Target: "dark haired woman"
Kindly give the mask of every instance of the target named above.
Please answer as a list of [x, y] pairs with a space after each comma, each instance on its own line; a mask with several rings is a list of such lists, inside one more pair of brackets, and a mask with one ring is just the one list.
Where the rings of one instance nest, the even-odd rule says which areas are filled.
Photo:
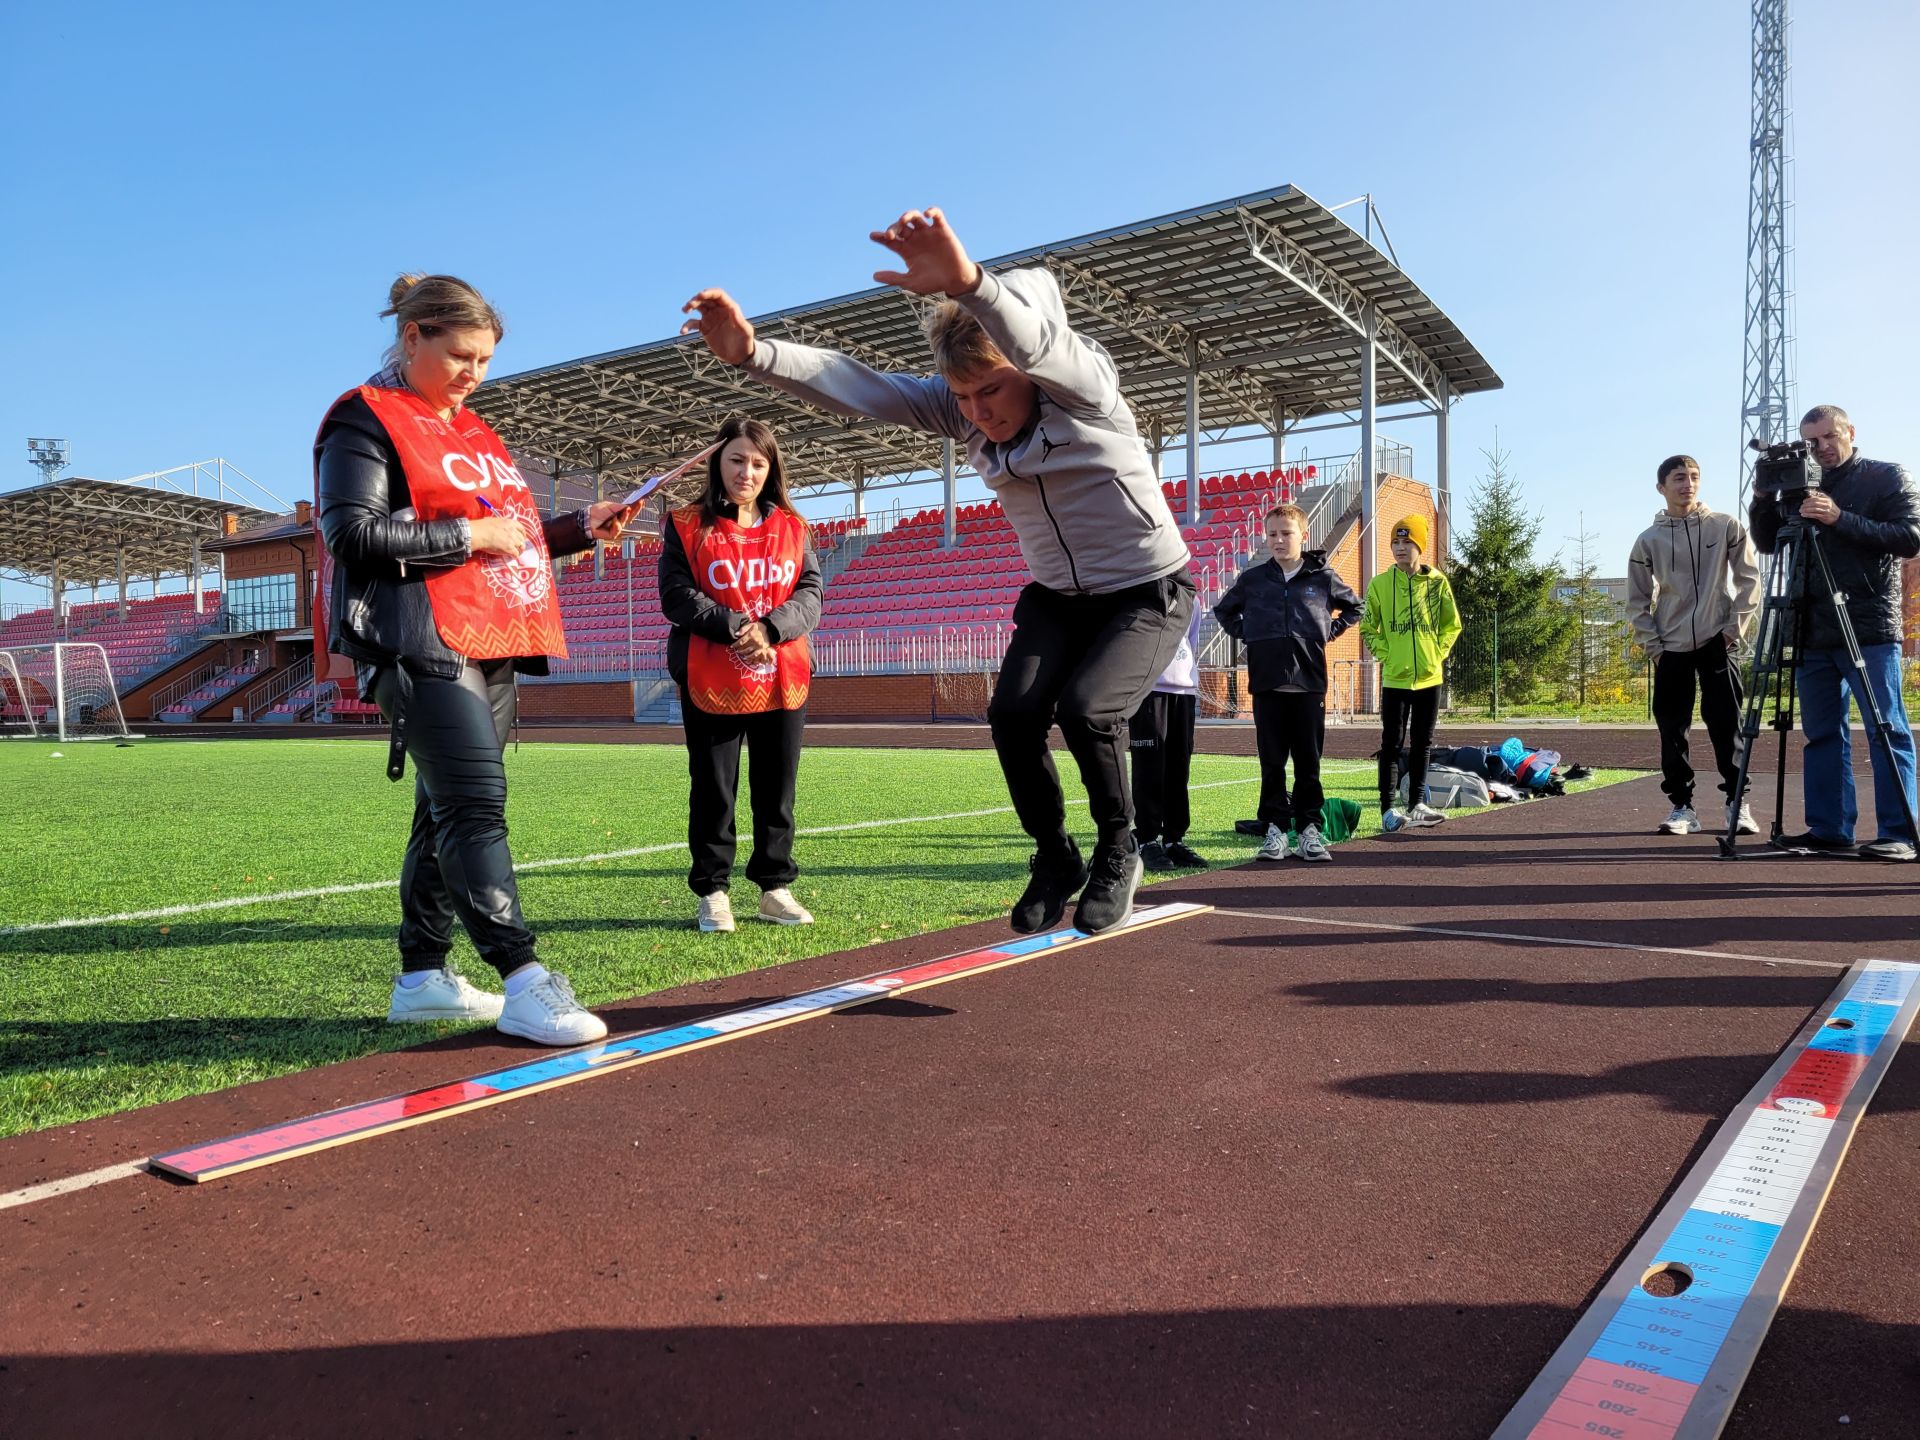
[[[455, 277], [407, 275], [394, 283], [385, 315], [395, 316], [397, 336], [385, 370], [333, 403], [316, 440], [317, 525], [324, 543], [321, 596], [324, 649], [353, 660], [360, 695], [378, 705], [393, 727], [387, 774], [397, 781], [410, 755], [416, 772], [416, 808], [401, 874], [400, 973], [391, 996], [389, 1021], [494, 1020], [500, 1030], [545, 1044], [572, 1045], [605, 1037], [606, 1025], [577, 1002], [565, 977], [542, 967], [521, 913], [507, 836], [502, 751], [514, 711], [514, 672], [545, 673], [547, 654], [565, 655], [551, 559], [619, 536], [622, 512], [613, 501], [544, 521], [502, 442], [463, 402], [482, 381], [504, 327], [489, 302]], [[505, 998], [478, 989], [446, 967], [456, 919], [505, 984]]]
[[813, 918], [788, 889], [798, 873], [792, 857], [795, 789], [811, 670], [808, 636], [820, 619], [822, 582], [805, 523], [787, 497], [777, 439], [763, 423], [737, 416], [723, 424], [708, 463], [707, 487], [699, 503], [674, 511], [664, 531], [659, 573], [663, 612], [670, 623], [669, 672], [679, 684], [691, 783], [689, 815], [690, 887], [699, 900], [698, 928], [709, 933], [735, 929], [728, 893], [735, 850], [735, 802], [742, 740], [746, 742], [754, 843], [746, 874], [762, 891], [757, 918], [782, 925], [810, 924]]

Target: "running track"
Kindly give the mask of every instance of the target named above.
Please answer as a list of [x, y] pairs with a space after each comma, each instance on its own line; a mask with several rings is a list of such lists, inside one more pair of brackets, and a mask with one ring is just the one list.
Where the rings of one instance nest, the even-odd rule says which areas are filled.
[[[1534, 1376], [1704, 1141], [1858, 956], [1920, 960], [1920, 874], [1836, 859], [1714, 861], [1710, 841], [1649, 835], [1666, 801], [1645, 781], [1342, 848], [1334, 866], [1248, 867], [1154, 887], [1151, 898], [1205, 901], [1219, 912], [192, 1189], [142, 1174], [0, 1213], [0, 1436], [1035, 1436], [1484, 1437]], [[1908, 1044], [1874, 1100], [1726, 1435], [1911, 1437], [1920, 1407], [1920, 1055]], [[272, 1121], [497, 1067], [528, 1053], [480, 1034], [0, 1143], [0, 1192]], [[656, 995], [609, 1012], [615, 1032], [668, 1023], [1000, 939], [988, 924]]]

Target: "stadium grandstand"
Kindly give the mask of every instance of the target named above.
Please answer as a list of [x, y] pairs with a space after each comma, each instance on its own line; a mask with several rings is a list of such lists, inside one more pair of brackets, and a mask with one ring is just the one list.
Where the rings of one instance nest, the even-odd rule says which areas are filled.
[[[1057, 277], [1075, 325], [1112, 353], [1190, 549], [1203, 603], [1210, 604], [1257, 551], [1265, 509], [1290, 500], [1309, 510], [1313, 540], [1357, 589], [1386, 561], [1379, 515], [1428, 514], [1443, 554], [1448, 518], [1448, 416], [1455, 400], [1502, 384], [1485, 359], [1376, 241], [1300, 191], [1284, 187], [984, 261], [991, 270], [1043, 265]], [[878, 422], [844, 420], [754, 383], [678, 336], [490, 381], [471, 400], [507, 442], [536, 495], [555, 512], [619, 493], [701, 449], [726, 414], [753, 414], [779, 432], [796, 498], [810, 517], [826, 584], [812, 711], [821, 718], [980, 718], [1025, 570], [998, 503], [962, 498], [971, 477], [952, 443]], [[127, 567], [160, 573], [161, 557], [114, 535], [138, 485], [74, 480], [0, 497], [0, 566], [48, 586], [55, 604], [8, 619], [0, 646], [85, 636], [108, 646], [128, 719], [173, 722], [332, 723], [377, 720], [372, 708], [312, 674], [314, 561], [311, 504], [271, 510], [198, 497], [152, 539], [189, 593], [126, 600]], [[521, 691], [526, 721], [673, 722], [679, 718], [655, 584], [660, 524], [704, 483], [698, 471], [662, 489], [627, 543], [556, 565], [570, 656]], [[926, 371], [919, 298], [879, 287], [754, 318], [760, 332], [835, 348], [886, 369]], [[1203, 715], [1244, 715], [1248, 701], [1230, 642], [1207, 622], [1202, 633]], [[1354, 635], [1331, 649], [1333, 715], [1372, 709], [1372, 676]], [[1431, 483], [1414, 478], [1413, 447], [1380, 435], [1382, 425], [1432, 423]], [[1201, 458], [1216, 447], [1269, 457], [1264, 465], [1207, 473]], [[120, 578], [120, 599], [67, 606], [65, 588]], [[1358, 440], [1347, 453], [1309, 459], [1305, 438], [1336, 431]], [[223, 577], [218, 593], [198, 588], [203, 558], [213, 555]]]

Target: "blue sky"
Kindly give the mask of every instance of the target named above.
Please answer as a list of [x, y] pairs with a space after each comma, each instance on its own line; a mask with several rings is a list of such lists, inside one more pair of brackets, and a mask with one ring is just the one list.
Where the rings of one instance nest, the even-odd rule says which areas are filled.
[[[1468, 491], [1497, 432], [1554, 548], [1585, 525], [1609, 574], [1654, 511], [1653, 465], [1677, 449], [1702, 459], [1710, 504], [1732, 507], [1739, 431], [1747, 178], [1748, 10], [1740, 3], [1639, 4], [992, 4], [944, 10], [903, 5], [529, 5], [276, 7], [171, 4], [5, 7], [0, 47], [14, 62], [0, 105], [0, 173], [11, 221], [0, 234], [0, 490], [35, 484], [24, 437], [66, 436], [77, 473], [112, 478], [222, 455], [289, 500], [308, 491], [310, 436], [328, 401], [372, 369], [389, 335], [376, 314], [398, 269], [444, 269], [476, 281], [502, 308], [510, 327], [496, 375], [661, 337], [696, 287], [723, 283], [759, 312], [861, 288], [881, 258], [864, 234], [908, 206], [941, 203], [975, 254], [991, 255], [1289, 182], [1331, 205], [1371, 190], [1405, 267], [1492, 360], [1508, 388], [1455, 409], [1453, 477]], [[1830, 399], [1854, 413], [1865, 452], [1920, 465], [1910, 340], [1920, 319], [1912, 263], [1920, 134], [1904, 71], [1920, 42], [1920, 7], [1869, 0], [1808, 11], [1793, 29], [1799, 405]], [[1414, 445], [1427, 474], [1431, 425], [1386, 429]]]

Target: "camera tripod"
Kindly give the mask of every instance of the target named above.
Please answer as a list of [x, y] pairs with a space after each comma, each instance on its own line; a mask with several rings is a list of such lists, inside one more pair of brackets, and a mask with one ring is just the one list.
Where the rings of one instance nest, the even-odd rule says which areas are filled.
[[[1783, 521], [1768, 571], [1738, 745], [1739, 761], [1726, 833], [1717, 841], [1721, 858], [1737, 858], [1736, 838], [1739, 808], [1746, 793], [1751, 758], [1769, 696], [1773, 702], [1773, 727], [1780, 735], [1775, 781], [1775, 805], [1768, 843], [1782, 850], [1784, 800], [1788, 736], [1794, 731], [1798, 670], [1808, 622], [1819, 597], [1811, 592], [1815, 568], [1824, 602], [1832, 604], [1849, 662], [1847, 686], [1861, 710], [1869, 743], [1881, 746], [1889, 768], [1894, 767], [1890, 727], [1867, 677], [1864, 658], [1842, 593], [1837, 591], [1817, 526], [1796, 514]], [[1910, 829], [1916, 824], [1912, 803], [1902, 786], [1901, 801]]]

